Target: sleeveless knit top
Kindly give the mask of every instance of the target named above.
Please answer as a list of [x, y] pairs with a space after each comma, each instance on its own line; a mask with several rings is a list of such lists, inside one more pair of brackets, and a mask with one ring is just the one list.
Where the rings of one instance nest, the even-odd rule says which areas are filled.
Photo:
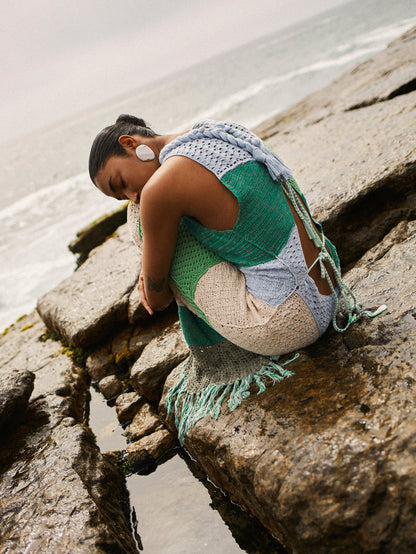
[[218, 231], [205, 227], [192, 218], [184, 216], [183, 221], [188, 229], [200, 242], [220, 256], [238, 266], [250, 267], [270, 261], [278, 256], [287, 243], [295, 224], [294, 219], [280, 183], [271, 177], [266, 167], [255, 160], [251, 154], [238, 146], [223, 141], [217, 138], [197, 138], [186, 142], [176, 139], [161, 151], [159, 160], [162, 163], [171, 156], [185, 156], [201, 164], [213, 173], [237, 198], [239, 205], [239, 215], [236, 223], [232, 230]]

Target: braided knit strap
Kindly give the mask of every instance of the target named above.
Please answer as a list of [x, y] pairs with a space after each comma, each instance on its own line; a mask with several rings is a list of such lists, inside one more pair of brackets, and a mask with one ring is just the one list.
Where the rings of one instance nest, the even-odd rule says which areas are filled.
[[292, 174], [290, 169], [275, 153], [268, 149], [262, 141], [254, 134], [242, 126], [224, 122], [218, 122], [207, 120], [194, 125], [190, 132], [176, 138], [163, 148], [160, 154], [160, 162], [162, 163], [169, 153], [180, 145], [200, 138], [213, 139], [218, 139], [238, 147], [251, 154], [256, 161], [265, 165], [274, 180], [287, 180]]

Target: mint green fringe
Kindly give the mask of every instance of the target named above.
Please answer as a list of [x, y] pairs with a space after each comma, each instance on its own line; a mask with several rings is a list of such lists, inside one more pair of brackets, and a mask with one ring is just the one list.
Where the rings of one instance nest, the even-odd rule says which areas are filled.
[[[199, 420], [210, 414], [213, 419], [218, 419], [221, 413], [222, 404], [229, 394], [228, 407], [231, 412], [241, 405], [242, 401], [250, 396], [250, 385], [255, 382], [259, 389], [256, 394], [260, 394], [266, 390], [266, 383], [269, 378], [275, 383], [295, 374], [284, 367], [298, 358], [299, 353], [291, 359], [281, 364], [277, 363], [279, 357], [271, 357], [271, 361], [267, 366], [263, 366], [258, 372], [249, 375], [230, 384], [209, 385], [198, 393], [188, 393], [186, 387], [188, 377], [183, 367], [178, 382], [168, 391], [165, 400], [168, 416], [175, 410], [175, 423], [178, 433], [179, 442], [183, 446], [185, 436]], [[183, 398], [182, 408], [181, 402]]]

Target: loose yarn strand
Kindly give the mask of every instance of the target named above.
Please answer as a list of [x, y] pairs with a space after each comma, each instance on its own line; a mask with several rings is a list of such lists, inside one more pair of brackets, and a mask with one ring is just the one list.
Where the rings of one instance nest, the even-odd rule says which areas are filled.
[[[308, 268], [309, 272], [316, 263], [320, 263], [321, 277], [326, 279], [335, 298], [335, 306], [332, 321], [334, 329], [338, 332], [344, 333], [352, 324], [364, 316], [374, 318], [388, 308], [383, 304], [373, 312], [363, 310], [361, 305], [352, 291], [342, 279], [339, 269], [335, 262], [328, 252], [325, 245], [325, 237], [322, 231], [322, 236], [317, 232], [313, 225], [311, 216], [300, 199], [290, 181], [286, 179], [282, 185], [297, 213], [304, 224], [307, 233], [309, 237], [320, 250], [315, 262]], [[336, 318], [341, 303], [337, 293], [334, 287], [325, 263], [329, 263], [333, 272], [338, 287], [347, 313], [348, 319], [345, 325], [341, 328], [337, 323]]]

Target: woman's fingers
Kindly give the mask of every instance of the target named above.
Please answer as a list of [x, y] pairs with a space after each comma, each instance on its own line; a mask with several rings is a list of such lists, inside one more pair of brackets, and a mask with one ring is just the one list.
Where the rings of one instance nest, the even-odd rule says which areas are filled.
[[145, 294], [144, 284], [144, 280], [142, 274], [140, 274], [138, 286], [139, 294], [141, 302], [144, 307], [150, 315], [154, 315], [152, 314], [154, 313], [152, 309], [149, 305]]

